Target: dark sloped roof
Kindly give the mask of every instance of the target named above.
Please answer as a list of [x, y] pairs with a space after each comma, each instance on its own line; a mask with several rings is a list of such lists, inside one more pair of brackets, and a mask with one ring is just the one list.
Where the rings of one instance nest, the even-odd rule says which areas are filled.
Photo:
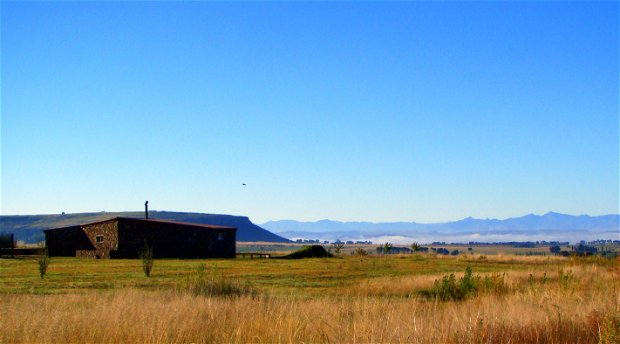
[[153, 219], [127, 218], [129, 217], [117, 217], [118, 220], [141, 221], [157, 223], [163, 223], [180, 225], [187, 226], [199, 227], [213, 229], [231, 229], [235, 230], [238, 228], [233, 227], [216, 225], [196, 223], [184, 222], [167, 220]]
[[58, 229], [67, 229], [65, 228], [84, 226], [97, 224], [104, 223], [112, 221], [124, 221], [145, 222], [156, 223], [173, 224], [181, 226], [197, 227], [201, 228], [212, 229], [237, 230], [237, 228], [233, 227], [214, 225], [208, 224], [194, 223], [174, 221], [167, 220], [151, 219], [134, 218], [126, 217], [115, 217], [109, 219], [87, 223], [75, 226], [56, 228], [45, 230], [46, 231], [50, 231]]

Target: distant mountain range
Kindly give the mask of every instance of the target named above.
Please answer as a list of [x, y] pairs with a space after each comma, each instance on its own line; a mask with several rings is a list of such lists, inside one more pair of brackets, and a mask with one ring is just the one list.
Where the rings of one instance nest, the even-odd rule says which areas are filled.
[[[83, 213], [52, 215], [22, 215], [0, 216], [0, 233], [15, 233], [15, 239], [29, 243], [38, 242], [44, 240], [42, 230], [94, 222], [120, 216], [125, 217], [144, 218], [144, 212], [99, 212], [97, 213]], [[268, 231], [254, 224], [247, 217], [227, 215], [194, 213], [158, 211], [149, 211], [149, 218], [176, 221], [237, 227], [237, 241], [289, 242], [289, 240]]]
[[472, 241], [483, 242], [555, 240], [575, 242], [581, 240], [607, 239], [620, 240], [620, 215], [616, 214], [612, 215], [594, 216], [582, 215], [576, 216], [550, 212], [543, 215], [537, 215], [531, 214], [519, 217], [502, 220], [494, 219], [475, 219], [470, 217], [457, 221], [451, 222], [427, 224], [412, 222], [386, 222], [382, 223], [364, 222], [343, 222], [327, 220], [312, 222], [300, 222], [291, 220], [271, 221], [265, 223], [260, 226], [282, 236], [293, 239], [302, 238], [334, 241], [338, 239], [356, 241], [361, 240], [379, 242], [389, 241], [395, 243], [409, 243], [413, 241], [428, 243], [436, 241], [455, 242], [468, 242]]
[[[185, 222], [231, 226], [238, 228], [237, 241], [289, 242], [289, 239], [315, 239], [332, 241], [341, 240], [384, 242], [400, 243], [404, 244], [413, 242], [428, 243], [437, 241], [454, 242], [486, 242], [554, 240], [576, 242], [580, 240], [610, 239], [620, 241], [620, 215], [589, 216], [585, 215], [575, 216], [552, 212], [542, 215], [531, 214], [503, 220], [466, 218], [458, 221], [428, 224], [413, 222], [345, 222], [326, 220], [311, 222], [302, 222], [291, 220], [269, 221], [259, 226], [251, 222], [248, 217], [227, 215], [160, 211], [149, 211], [150, 218]], [[42, 230], [98, 221], [119, 216], [141, 218], [145, 217], [143, 212], [98, 212], [55, 215], [22, 215], [0, 216], [0, 233], [14, 233], [17, 240], [30, 243], [44, 240]]]

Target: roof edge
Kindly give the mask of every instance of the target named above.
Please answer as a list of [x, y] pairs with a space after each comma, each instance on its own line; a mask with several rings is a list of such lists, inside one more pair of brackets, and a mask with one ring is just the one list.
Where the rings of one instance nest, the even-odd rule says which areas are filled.
[[65, 229], [73, 227], [78, 227], [89, 226], [108, 222], [117, 221], [129, 221], [146, 222], [157, 223], [172, 224], [184, 226], [198, 227], [214, 229], [237, 230], [239, 228], [234, 227], [200, 223], [196, 223], [175, 221], [156, 219], [130, 218], [132, 217], [117, 217], [81, 224], [70, 226], [52, 228], [44, 230], [44, 232], [54, 230], [61, 229]]

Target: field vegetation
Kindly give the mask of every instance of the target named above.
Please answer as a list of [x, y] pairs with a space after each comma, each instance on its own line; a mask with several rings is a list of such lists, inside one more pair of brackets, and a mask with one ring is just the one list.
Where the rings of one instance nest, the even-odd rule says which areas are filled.
[[144, 342], [156, 343], [185, 342], [389, 342], [446, 343], [620, 343], [620, 261], [593, 257], [587, 258], [471, 254], [456, 256], [437, 256], [432, 254], [376, 255], [371, 254], [294, 260], [266, 259], [196, 260], [155, 260], [149, 279], [144, 276], [141, 260], [94, 260], [70, 258], [51, 258], [44, 280], [40, 278], [37, 258], [0, 259], [0, 302], [3, 312], [0, 322], [0, 343], [50, 342], [55, 343], [100, 342], [111, 343]]

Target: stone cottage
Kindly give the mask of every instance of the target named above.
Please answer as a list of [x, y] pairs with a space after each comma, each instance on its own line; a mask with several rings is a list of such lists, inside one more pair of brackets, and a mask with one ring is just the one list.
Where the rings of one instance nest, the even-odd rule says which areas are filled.
[[63, 256], [97, 258], [138, 258], [140, 250], [145, 244], [152, 248], [155, 258], [235, 258], [236, 228], [230, 227], [150, 219], [143, 219], [119, 217], [106, 220], [74, 226], [44, 230], [47, 250], [50, 256]]

